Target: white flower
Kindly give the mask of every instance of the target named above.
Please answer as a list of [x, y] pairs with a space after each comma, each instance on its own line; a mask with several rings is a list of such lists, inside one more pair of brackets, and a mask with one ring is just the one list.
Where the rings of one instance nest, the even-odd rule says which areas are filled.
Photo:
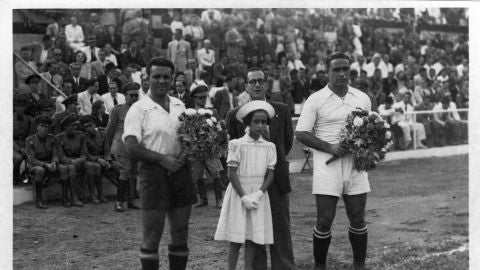
[[210, 119], [206, 119], [206, 122], [208, 125], [213, 127], [214, 125], [213, 121]]
[[187, 110], [186, 108], [185, 114], [189, 116], [195, 115], [197, 113], [195, 109], [189, 108]]
[[216, 118], [212, 116], [210, 119], [215, 123], [217, 123], [217, 119]]
[[364, 123], [363, 119], [359, 117], [355, 117], [353, 121], [354, 126], [359, 127], [361, 127]]
[[392, 132], [388, 131], [385, 133], [385, 138], [388, 139], [390, 139], [392, 134], [390, 133]]
[[386, 122], [384, 122], [384, 128], [388, 129], [389, 127], [390, 129], [390, 125]]
[[213, 115], [213, 111], [209, 109], [205, 109], [205, 113], [211, 115]]
[[205, 115], [206, 114], [206, 110], [202, 108], [201, 108], [197, 110], [197, 113], [200, 115]]
[[222, 127], [218, 124], [217, 123], [216, 127], [218, 131], [222, 131]]

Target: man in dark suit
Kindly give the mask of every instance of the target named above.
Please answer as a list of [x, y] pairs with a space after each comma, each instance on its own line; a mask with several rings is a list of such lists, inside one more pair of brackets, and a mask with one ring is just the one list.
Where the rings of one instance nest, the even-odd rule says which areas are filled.
[[[217, 87], [223, 86], [223, 88], [215, 93], [214, 98], [212, 102], [214, 107], [217, 111], [220, 118], [221, 119], [225, 119], [226, 115], [231, 108], [233, 108], [233, 107], [230, 101], [230, 93], [228, 87], [228, 83], [223, 80], [224, 79], [219, 79], [217, 82]], [[227, 80], [231, 82], [231, 77], [228, 77]]]
[[[285, 269], [294, 269], [294, 261], [290, 228], [289, 199], [288, 194], [291, 190], [289, 175], [289, 162], [285, 159], [292, 147], [293, 139], [293, 131], [291, 118], [289, 109], [286, 105], [281, 103], [271, 102], [275, 110], [275, 116], [271, 121], [268, 131], [269, 134], [264, 134], [275, 144], [277, 153], [277, 161], [274, 172], [274, 183], [269, 187], [268, 192], [271, 204], [273, 226], [274, 244], [270, 246], [272, 270]], [[250, 100], [266, 100], [265, 96], [267, 89], [267, 82], [265, 74], [261, 69], [254, 68], [247, 71], [247, 79], [246, 90], [249, 95]], [[245, 126], [235, 118], [238, 108], [228, 112], [226, 117], [227, 129], [231, 139], [237, 139], [244, 135]], [[267, 269], [267, 264], [266, 250], [264, 246], [258, 246], [255, 255], [253, 269]]]
[[[102, 95], [109, 92], [108, 87], [109, 82], [118, 77], [120, 73], [120, 71], [113, 63], [109, 63], [105, 65], [105, 75], [102, 75], [98, 76], [97, 80], [99, 84], [98, 95]], [[118, 85], [119, 89], [122, 89], [122, 85]]]
[[180, 99], [185, 105], [188, 108], [193, 108], [194, 106], [192, 98], [189, 92], [186, 91], [186, 82], [183, 80], [176, 80], [175, 85], [175, 91], [173, 95], [173, 97]]
[[87, 86], [87, 79], [80, 76], [81, 65], [79, 63], [75, 62], [70, 64], [70, 70], [71, 76], [67, 77], [64, 81], [67, 81], [72, 82], [72, 92], [73, 94], [77, 94], [86, 90]]

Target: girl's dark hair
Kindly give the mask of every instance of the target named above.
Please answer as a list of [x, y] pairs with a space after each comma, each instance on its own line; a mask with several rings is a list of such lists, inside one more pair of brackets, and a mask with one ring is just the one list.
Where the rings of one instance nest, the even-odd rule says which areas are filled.
[[98, 112], [101, 108], [104, 103], [102, 100], [99, 100], [95, 101], [92, 105], [92, 113], [93, 115], [98, 113]]
[[267, 111], [263, 109], [258, 109], [253, 111], [248, 114], [242, 119], [244, 124], [246, 125], [250, 125], [251, 121], [253, 117], [256, 112], [264, 112], [266, 114], [267, 118], [267, 125], [271, 124], [270, 123], [270, 118]]

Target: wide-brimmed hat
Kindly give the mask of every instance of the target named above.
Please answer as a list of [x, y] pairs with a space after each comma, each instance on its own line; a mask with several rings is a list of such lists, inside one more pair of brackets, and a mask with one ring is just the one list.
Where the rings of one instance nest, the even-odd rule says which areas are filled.
[[263, 110], [267, 112], [269, 118], [272, 119], [275, 115], [275, 111], [272, 105], [265, 101], [258, 100], [254, 100], [247, 103], [241, 107], [240, 108], [237, 112], [236, 116], [237, 120], [238, 120], [243, 123], [243, 119], [250, 113], [257, 110]]

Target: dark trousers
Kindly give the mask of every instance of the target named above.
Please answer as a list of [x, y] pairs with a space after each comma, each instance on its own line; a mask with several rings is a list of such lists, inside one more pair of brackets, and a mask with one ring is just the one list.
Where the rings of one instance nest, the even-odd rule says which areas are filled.
[[[270, 246], [270, 251], [272, 270], [294, 269], [294, 260], [291, 236], [289, 204], [289, 195], [282, 192], [275, 183], [272, 183], [268, 190], [272, 215], [273, 228], [274, 244]], [[258, 270], [263, 270], [267, 269], [267, 255], [265, 246], [256, 245], [257, 249], [255, 252], [255, 257], [253, 265], [253, 269]]]

